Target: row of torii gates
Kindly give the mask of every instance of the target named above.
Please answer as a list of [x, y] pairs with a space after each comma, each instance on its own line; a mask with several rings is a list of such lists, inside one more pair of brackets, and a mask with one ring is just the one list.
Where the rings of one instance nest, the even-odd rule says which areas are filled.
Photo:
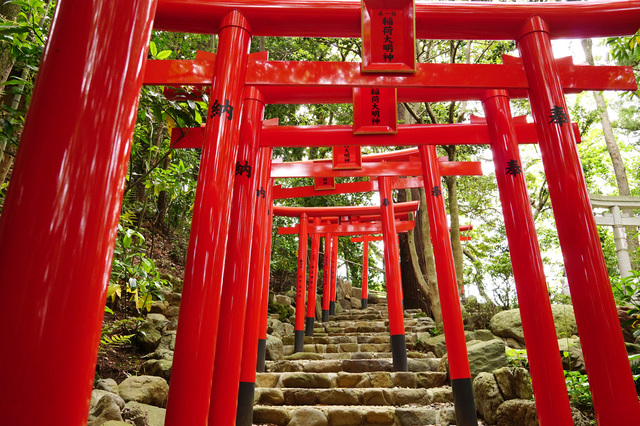
[[[141, 84], [211, 86], [209, 117], [202, 135], [202, 153], [165, 425], [227, 425], [236, 422], [237, 387], [240, 379], [240, 358], [255, 376], [256, 344], [240, 345], [247, 307], [242, 294], [257, 292], [258, 276], [266, 275], [267, 220], [273, 191], [267, 179], [309, 168], [311, 177], [339, 176], [324, 163], [270, 166], [272, 146], [418, 145], [419, 161], [363, 163], [361, 175], [376, 176], [383, 200], [378, 210], [384, 232], [391, 330], [396, 368], [401, 369], [404, 332], [398, 307], [399, 271], [387, 258], [397, 251], [394, 207], [391, 201], [392, 175], [422, 176], [427, 193], [447, 347], [458, 425], [477, 424], [452, 263], [446, 251], [449, 243], [435, 144], [489, 144], [493, 150], [540, 424], [569, 426], [572, 422], [537, 241], [518, 153], [519, 127], [530, 127], [512, 120], [508, 99], [528, 96], [553, 207], [598, 423], [602, 425], [638, 425], [640, 411], [577, 150], [564, 94], [588, 90], [636, 90], [634, 76], [630, 68], [578, 66], [553, 58], [550, 39], [633, 35], [640, 21], [640, 6], [637, 1], [531, 4], [389, 1], [161, 0], [97, 0], [90, 2], [59, 1], [21, 141], [0, 224], [2, 290], [7, 302], [0, 311], [3, 373], [2, 420], [10, 425], [36, 425], [44, 419], [52, 425], [84, 425], [87, 419], [105, 298]], [[271, 62], [264, 53], [248, 55], [251, 36], [363, 37], [363, 63]], [[501, 65], [461, 64], [414, 64], [414, 39], [515, 39], [522, 59], [506, 58]], [[383, 120], [384, 108], [395, 108], [395, 102], [424, 102], [481, 99], [487, 123], [398, 126], [396, 135], [366, 133], [394, 133], [395, 123]], [[304, 128], [269, 126], [261, 120], [267, 103], [338, 103], [354, 102], [354, 128], [335, 126]], [[216, 57], [184, 61], [145, 61], [151, 30], [218, 33], [219, 45]], [[377, 116], [373, 90], [393, 88], [394, 100], [380, 102]], [[300, 227], [323, 227], [303, 220]]]

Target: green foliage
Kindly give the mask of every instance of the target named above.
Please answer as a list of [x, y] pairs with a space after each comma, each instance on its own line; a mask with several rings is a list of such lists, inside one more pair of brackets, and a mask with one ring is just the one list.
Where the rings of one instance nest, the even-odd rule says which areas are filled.
[[623, 327], [630, 326], [634, 337], [640, 336], [640, 271], [631, 270], [632, 275], [625, 278], [615, 277], [611, 277], [612, 288], [615, 300], [617, 305], [628, 306], [633, 307], [626, 312], [631, 318], [622, 324]]
[[506, 355], [509, 366], [514, 367], [519, 367], [528, 369], [529, 368], [527, 352], [526, 349], [515, 349], [507, 347], [506, 350]]
[[474, 297], [468, 297], [464, 302], [462, 306], [462, 312], [464, 329], [470, 331], [484, 329], [488, 329], [490, 320], [494, 315], [502, 310], [501, 308], [490, 303], [481, 303]]
[[283, 322], [293, 315], [294, 311], [291, 306], [286, 306], [275, 302], [269, 304], [268, 308], [268, 312], [272, 314], [279, 314], [279, 320]]
[[[606, 39], [606, 44], [609, 49], [610, 58], [622, 65], [628, 65], [633, 67], [637, 77], [638, 76], [640, 61], [640, 31], [633, 36], [623, 37], [615, 37]], [[640, 90], [632, 93], [639, 98], [640, 96]]]
[[107, 323], [103, 327], [101, 333], [100, 344], [99, 351], [103, 352], [107, 349], [114, 346], [118, 347], [131, 345], [132, 343], [131, 339], [135, 336], [137, 331], [144, 321], [140, 318], [126, 318], [124, 319]]
[[575, 371], [564, 371], [566, 385], [570, 400], [576, 407], [582, 411], [593, 412], [593, 403], [590, 390], [587, 376]]
[[444, 328], [442, 324], [437, 324], [435, 327], [428, 330], [428, 331], [432, 338], [433, 337], [444, 334]]
[[119, 225], [109, 287], [106, 295], [113, 302], [118, 298], [123, 296], [123, 288], [129, 300], [134, 302], [136, 310], [150, 309], [154, 296], [159, 299], [163, 298], [160, 291], [167, 284], [166, 280], [161, 280], [153, 260], [147, 257], [145, 253], [144, 236], [139, 232], [131, 228], [124, 228]]
[[17, 146], [26, 114], [27, 108], [33, 88], [34, 78], [38, 70], [46, 39], [46, 33], [50, 25], [51, 18], [54, 8], [49, 6], [41, 0], [14, 0], [7, 2], [21, 6], [20, 12], [14, 21], [4, 21], [0, 23], [0, 53], [9, 53], [10, 62], [13, 63], [12, 70], [6, 82], [0, 81], [0, 95], [6, 96], [9, 101], [0, 102], [0, 150], [5, 150], [9, 144]]

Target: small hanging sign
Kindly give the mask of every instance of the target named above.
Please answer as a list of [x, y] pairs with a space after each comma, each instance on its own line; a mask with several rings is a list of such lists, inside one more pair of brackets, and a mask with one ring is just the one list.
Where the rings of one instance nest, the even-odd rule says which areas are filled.
[[314, 188], [316, 191], [327, 190], [331, 190], [335, 189], [335, 178], [333, 177], [316, 177], [318, 178], [314, 178]]
[[353, 89], [353, 134], [397, 134], [397, 92], [396, 88], [378, 87], [362, 87]]
[[363, 54], [362, 72], [393, 73], [416, 73], [415, 56], [415, 5], [414, 0], [362, 0], [361, 7], [361, 18]]
[[343, 170], [348, 169], [362, 169], [362, 165], [361, 146], [333, 146], [333, 169], [335, 170], [339, 169]]

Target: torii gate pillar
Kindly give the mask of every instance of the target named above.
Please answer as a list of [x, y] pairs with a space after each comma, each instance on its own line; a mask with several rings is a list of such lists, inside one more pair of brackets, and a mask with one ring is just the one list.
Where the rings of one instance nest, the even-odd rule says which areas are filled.
[[391, 186], [388, 177], [378, 177], [381, 202], [381, 213], [383, 229], [384, 253], [387, 287], [388, 310], [390, 337], [394, 369], [398, 371], [408, 371], [408, 364], [406, 350], [406, 344], [402, 304], [401, 279], [396, 227], [391, 194]]
[[519, 303], [538, 416], [541, 425], [571, 426], [573, 423], [560, 355], [541, 257], [523, 171], [521, 167], [520, 156], [507, 91], [490, 90], [486, 93], [483, 104], [492, 141], [491, 146], [500, 196]]
[[427, 205], [429, 216], [432, 243], [436, 261], [437, 282], [442, 308], [443, 322], [455, 408], [457, 424], [461, 426], [477, 425], [477, 418], [473, 395], [469, 364], [458, 290], [445, 209], [441, 188], [441, 178], [438, 168], [435, 146], [420, 145], [419, 149], [421, 157], [425, 190], [427, 197]]
[[594, 405], [597, 423], [601, 426], [635, 424], [640, 418], [640, 407], [630, 369], [621, 329], [596, 227], [569, 117], [556, 62], [553, 56], [548, 26], [540, 17], [534, 16], [522, 28], [517, 41], [529, 83], [529, 94], [532, 111], [539, 138], [539, 143], [568, 280]]
[[305, 306], [305, 281], [307, 273], [308, 221], [308, 213], [302, 213], [300, 217], [298, 251], [297, 281], [296, 288], [296, 307], [295, 318], [294, 341], [294, 352], [303, 352], [304, 346]]
[[[0, 352], [0, 360], [3, 366], [2, 386], [12, 390], [3, 394], [2, 424], [13, 425], [49, 424], [86, 425], [100, 337], [106, 293], [135, 122], [139, 91], [143, 81], [146, 55], [154, 17], [156, 0], [74, 2], [66, 0], [59, 2], [35, 86], [0, 223], [2, 294], [9, 302], [1, 310], [3, 348]], [[49, 383], [64, 383], [52, 393]], [[118, 27], [113, 25], [112, 16], [118, 16]], [[38, 409], [31, 408], [31, 401], [38, 401]]]
[[231, 11], [221, 22], [219, 33], [219, 44], [215, 67], [217, 77], [211, 89], [209, 116], [206, 126], [187, 257], [178, 329], [166, 418], [166, 426], [193, 425], [207, 424], [220, 303], [220, 297], [230, 216], [234, 169], [239, 142], [239, 132], [241, 113], [240, 103], [245, 79], [251, 35], [248, 21], [237, 11]]
[[332, 259], [332, 235], [329, 233], [324, 236], [324, 256], [323, 279], [322, 302], [322, 322], [329, 322], [330, 297], [331, 284], [330, 282], [332, 275], [331, 271]]

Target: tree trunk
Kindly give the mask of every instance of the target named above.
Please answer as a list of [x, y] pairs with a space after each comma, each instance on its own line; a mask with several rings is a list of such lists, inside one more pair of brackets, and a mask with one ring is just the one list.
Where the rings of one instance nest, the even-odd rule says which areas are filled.
[[[0, 52], [0, 83], [6, 82], [15, 62], [14, 58], [12, 58], [10, 49], [2, 49]], [[0, 0], [0, 19], [1, 17], [3, 22], [14, 21], [21, 9], [21, 6], [17, 4], [11, 3], [5, 0]], [[4, 86], [0, 86], [0, 98], [4, 92]]]
[[442, 312], [437, 283], [437, 278], [435, 264], [435, 258], [430, 239], [430, 226], [428, 214], [428, 210], [426, 204], [426, 196], [424, 188], [419, 188], [418, 193], [420, 202], [420, 206], [416, 220], [416, 226], [418, 233], [419, 240], [419, 245], [423, 250], [423, 254], [422, 258], [424, 259], [426, 273], [427, 285], [428, 286], [426, 290], [431, 304], [432, 317], [437, 324], [442, 324]]
[[[451, 232], [450, 230], [452, 248], [457, 282], [459, 290], [463, 287], [463, 254], [462, 245], [460, 239], [460, 233], [459, 210], [457, 190], [457, 176], [446, 176], [444, 179], [448, 189], [447, 193], [449, 209]], [[456, 161], [456, 146], [445, 146], [448, 156], [449, 161]]]
[[[622, 196], [630, 196], [631, 194], [627, 177], [626, 169], [616, 140], [610, 120], [606, 103], [601, 91], [593, 93], [601, 120], [606, 146], [612, 161], [614, 172], [619, 193]], [[640, 267], [637, 256], [639, 244], [637, 234], [637, 228], [633, 227], [627, 227], [627, 237], [628, 247], [631, 259], [632, 268], [636, 270]], [[594, 62], [591, 39], [583, 39], [582, 44], [585, 54], [588, 63], [593, 66]], [[623, 211], [633, 217], [633, 209]]]

